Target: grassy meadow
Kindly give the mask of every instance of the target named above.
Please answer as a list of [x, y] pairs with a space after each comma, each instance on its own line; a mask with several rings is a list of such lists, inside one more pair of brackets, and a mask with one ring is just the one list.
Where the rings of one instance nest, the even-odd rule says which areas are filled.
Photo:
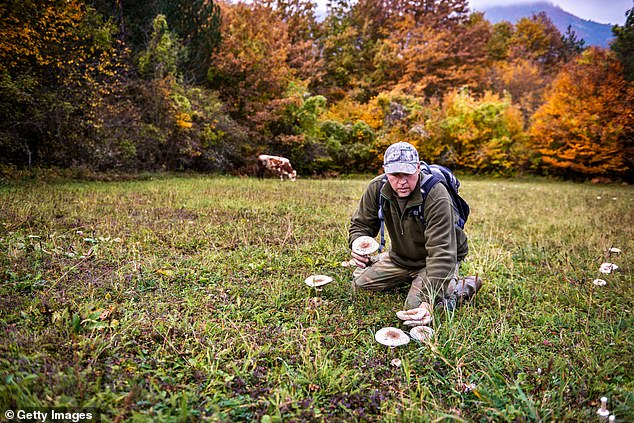
[[[401, 310], [406, 292], [352, 294], [350, 268], [340, 266], [348, 257], [347, 225], [368, 178], [285, 181], [230, 177], [156, 176], [142, 180], [115, 182], [10, 182], [0, 186], [0, 413], [7, 409], [65, 406], [99, 411], [102, 421], [411, 422], [463, 421], [528, 422], [595, 421], [600, 397], [605, 396], [616, 421], [634, 421], [634, 288], [631, 277], [634, 252], [634, 190], [630, 186], [581, 184], [540, 179], [518, 180], [463, 178], [462, 193], [473, 208], [467, 227], [471, 251], [460, 273], [481, 275], [486, 282], [471, 305], [434, 316], [435, 338], [390, 350], [375, 342], [374, 333], [383, 326], [401, 326], [394, 312]], [[303, 283], [310, 274], [327, 274], [336, 280], [319, 292]], [[598, 270], [603, 261], [615, 263], [620, 269], [605, 275]], [[592, 282], [599, 278], [607, 282], [603, 287]], [[608, 253], [615, 246], [623, 252]]]

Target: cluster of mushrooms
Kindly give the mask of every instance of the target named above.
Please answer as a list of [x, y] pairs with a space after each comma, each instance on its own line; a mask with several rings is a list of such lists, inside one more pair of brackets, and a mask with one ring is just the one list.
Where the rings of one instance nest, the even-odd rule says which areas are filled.
[[397, 317], [402, 320], [404, 325], [411, 327], [409, 335], [404, 331], [398, 328], [392, 327], [385, 327], [376, 332], [375, 337], [376, 341], [382, 344], [392, 348], [406, 344], [410, 341], [410, 337], [420, 342], [423, 342], [432, 338], [434, 334], [434, 330], [427, 325], [432, 321], [431, 309], [427, 303], [423, 303], [420, 307], [408, 310], [400, 311], [396, 313]]
[[[409, 335], [399, 328], [391, 327], [385, 327], [376, 332], [375, 337], [376, 341], [392, 348], [406, 344], [412, 339], [422, 342], [433, 337], [434, 331], [429, 325], [432, 320], [431, 307], [428, 303], [423, 303], [417, 308], [396, 312], [397, 317], [402, 320], [404, 325], [410, 327]], [[379, 244], [374, 238], [367, 236], [362, 236], [354, 240], [352, 247], [352, 251], [360, 255], [370, 255], [375, 253], [379, 248]], [[326, 275], [312, 275], [305, 279], [306, 285], [314, 288], [320, 292], [321, 287], [332, 282], [333, 278]], [[342, 262], [341, 266], [354, 266], [355, 262], [352, 260]]]
[[[401, 329], [393, 327], [385, 327], [376, 332], [375, 339], [379, 343], [393, 348], [399, 346], [407, 344], [411, 338], [422, 342], [433, 337], [434, 332], [432, 328], [428, 326], [432, 322], [431, 306], [426, 303], [422, 303], [418, 308], [396, 312], [397, 317], [402, 320], [404, 325], [410, 327], [409, 336]], [[352, 251], [360, 255], [370, 255], [374, 253], [378, 250], [379, 246], [378, 242], [373, 238], [368, 236], [362, 236], [354, 240], [352, 247]], [[354, 261], [341, 263], [343, 265], [354, 265]]]

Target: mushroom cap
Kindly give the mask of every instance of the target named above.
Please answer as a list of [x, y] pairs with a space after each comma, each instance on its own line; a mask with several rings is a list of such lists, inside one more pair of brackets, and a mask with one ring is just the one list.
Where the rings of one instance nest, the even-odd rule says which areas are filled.
[[312, 275], [305, 279], [305, 283], [309, 286], [314, 287], [318, 287], [332, 282], [334, 278], [324, 275]]
[[412, 309], [402, 311], [398, 311], [396, 314], [399, 319], [406, 321], [419, 321], [423, 324], [429, 324], [432, 320], [432, 315], [430, 307], [427, 303], [422, 303], [419, 307]]
[[620, 267], [615, 264], [607, 262], [603, 263], [602, 263], [599, 270], [602, 273], [607, 274], [611, 273], [619, 268]]
[[375, 252], [379, 249], [379, 243], [373, 238], [369, 236], [360, 236], [353, 241], [352, 246], [352, 251], [360, 255], [367, 255], [371, 254]]
[[400, 329], [392, 327], [385, 327], [375, 332], [375, 337], [376, 341], [383, 345], [391, 347], [401, 346], [407, 344], [410, 340], [409, 336], [405, 332]]
[[427, 326], [415, 326], [417, 327], [413, 327], [410, 331], [410, 334], [412, 338], [421, 342], [431, 338], [434, 334], [434, 330], [431, 328]]

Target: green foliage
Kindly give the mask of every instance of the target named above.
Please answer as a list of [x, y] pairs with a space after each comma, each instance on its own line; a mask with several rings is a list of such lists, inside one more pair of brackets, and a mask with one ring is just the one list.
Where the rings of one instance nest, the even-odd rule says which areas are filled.
[[149, 79], [161, 79], [170, 76], [176, 76], [179, 61], [182, 56], [182, 48], [178, 40], [169, 30], [166, 17], [162, 15], [157, 15], [153, 22], [153, 28], [147, 48], [139, 57], [139, 71], [142, 76]]
[[625, 79], [628, 81], [634, 81], [634, 6], [626, 12], [626, 21], [624, 26], [615, 25], [612, 30], [615, 37], [614, 41], [610, 44], [610, 48], [617, 56], [623, 67]]
[[466, 89], [449, 95], [445, 100], [445, 116], [440, 125], [441, 132], [438, 136], [447, 149], [443, 154], [448, 162], [458, 167], [467, 169], [507, 175], [511, 173], [523, 159], [519, 154], [518, 147], [522, 145], [523, 139], [523, 123], [520, 112], [513, 107], [509, 97], [501, 98], [495, 95], [487, 94], [481, 98], [473, 97]]
[[[368, 180], [364, 179], [299, 179], [296, 183], [228, 177], [169, 177], [152, 174], [145, 179], [120, 182], [13, 182], [0, 185], [0, 323], [2, 327], [0, 405], [4, 409], [62, 406], [98, 409], [102, 420], [321, 421], [592, 421], [601, 396], [608, 396], [608, 409], [621, 421], [632, 421], [633, 290], [631, 266], [634, 242], [631, 187], [528, 180], [462, 178], [462, 193], [473, 207], [468, 226], [471, 252], [460, 273], [477, 274], [486, 282], [472, 305], [434, 314], [435, 337], [427, 343], [413, 342], [393, 350], [377, 345], [373, 335], [380, 327], [401, 325], [396, 315], [406, 296], [401, 292], [374, 293], [350, 291], [351, 270], [339, 264], [349, 258], [346, 225]], [[319, 291], [306, 287], [303, 279], [312, 274], [328, 274], [336, 280]], [[601, 275], [599, 265], [607, 261], [620, 265], [618, 271]], [[592, 284], [599, 277], [606, 281], [605, 287]], [[402, 361], [399, 367], [390, 364], [395, 357]]]

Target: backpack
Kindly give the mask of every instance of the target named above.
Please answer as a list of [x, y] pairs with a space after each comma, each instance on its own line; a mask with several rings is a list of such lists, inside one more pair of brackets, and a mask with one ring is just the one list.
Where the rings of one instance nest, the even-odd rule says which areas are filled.
[[[420, 166], [423, 179], [420, 188], [423, 200], [415, 214], [417, 214], [424, 227], [425, 221], [423, 210], [425, 201], [429, 192], [438, 182], [443, 183], [451, 196], [453, 208], [457, 211], [458, 217], [457, 226], [463, 230], [469, 216], [470, 210], [468, 203], [459, 195], [460, 182], [450, 170], [442, 165], [434, 164], [430, 165], [421, 160]], [[384, 228], [383, 199], [380, 193], [383, 186], [387, 181], [387, 176], [384, 176], [381, 181], [381, 185], [378, 192], [378, 201], [379, 207], [378, 216], [380, 220], [380, 230], [381, 240], [379, 250], [380, 253], [385, 245]]]

